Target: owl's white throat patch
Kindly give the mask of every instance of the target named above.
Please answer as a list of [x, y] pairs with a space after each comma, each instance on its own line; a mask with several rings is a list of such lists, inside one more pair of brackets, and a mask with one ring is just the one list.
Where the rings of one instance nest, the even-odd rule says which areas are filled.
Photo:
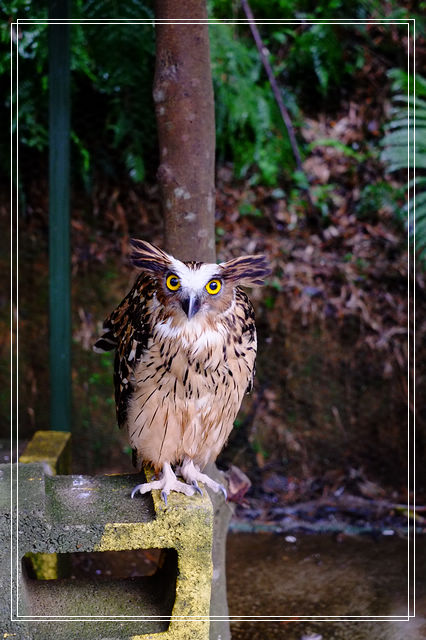
[[176, 323], [174, 318], [169, 318], [165, 321], [157, 324], [155, 328], [154, 337], [160, 340], [177, 340], [181, 342], [182, 346], [186, 349], [190, 348], [193, 354], [199, 353], [199, 352], [222, 343], [226, 339], [224, 327], [218, 324], [214, 329], [208, 326], [201, 312], [199, 317], [195, 316], [189, 321]]

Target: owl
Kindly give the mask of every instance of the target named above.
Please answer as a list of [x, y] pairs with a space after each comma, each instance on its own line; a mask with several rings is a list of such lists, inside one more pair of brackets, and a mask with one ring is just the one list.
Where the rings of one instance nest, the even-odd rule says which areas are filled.
[[95, 351], [115, 350], [114, 378], [117, 420], [120, 427], [126, 430], [135, 466], [152, 465], [156, 479], [136, 486], [131, 496], [158, 488], [165, 503], [170, 492], [175, 491], [190, 495], [202, 491], [199, 482], [226, 496], [225, 488], [202, 472], [208, 463], [215, 461], [227, 440], [245, 393], [251, 389], [254, 375], [257, 343], [253, 306], [240, 286], [262, 285], [270, 270], [264, 255], [249, 255], [218, 264], [180, 261], [145, 240], [131, 240], [133, 251], [130, 261], [141, 270], [130, 292], [104, 322], [104, 332], [94, 345]]

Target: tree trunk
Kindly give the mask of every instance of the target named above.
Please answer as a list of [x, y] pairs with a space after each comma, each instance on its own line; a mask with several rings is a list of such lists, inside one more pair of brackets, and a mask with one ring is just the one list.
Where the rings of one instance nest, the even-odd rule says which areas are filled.
[[[172, 23], [178, 18], [185, 18], [206, 20], [207, 14], [205, 0], [156, 0], [156, 19], [166, 19], [168, 22], [156, 22], [156, 66], [153, 93], [156, 111], [160, 152], [160, 164], [157, 175], [161, 190], [161, 198], [164, 215], [165, 250], [180, 259], [215, 262], [215, 232], [214, 228], [215, 196], [214, 180], [215, 146], [214, 102], [210, 58], [208, 27], [207, 23], [189, 24]], [[212, 584], [210, 615], [225, 618], [210, 623], [210, 640], [230, 640], [226, 591], [225, 556], [227, 531], [233, 508], [223, 500], [223, 496], [209, 492], [214, 508], [213, 557], [214, 574]], [[213, 465], [209, 465], [208, 474], [223, 483], [223, 474]]]
[[214, 183], [215, 143], [214, 102], [210, 62], [208, 27], [207, 23], [189, 24], [172, 23], [175, 18], [207, 19], [205, 0], [156, 0], [156, 18], [168, 19], [166, 23], [156, 23], [156, 64], [153, 93], [157, 119], [160, 155], [160, 164], [157, 175], [160, 184], [165, 225], [165, 250], [181, 260], [215, 261], [215, 240], [214, 229], [215, 195]]

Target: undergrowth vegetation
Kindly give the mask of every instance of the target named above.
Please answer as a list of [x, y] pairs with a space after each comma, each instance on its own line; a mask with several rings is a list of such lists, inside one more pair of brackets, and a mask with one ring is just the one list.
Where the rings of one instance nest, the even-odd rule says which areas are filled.
[[[361, 163], [378, 148], [377, 142], [385, 133], [381, 122], [372, 144], [367, 138], [353, 146], [337, 138], [308, 141], [299, 132], [320, 109], [332, 113], [346, 96], [373, 54], [380, 56], [380, 65], [400, 88], [406, 60], [403, 48], [396, 45], [402, 33], [398, 26], [366, 24], [367, 18], [405, 19], [411, 14], [396, 2], [328, 0], [320, 4], [311, 1], [277, 0], [267, 4], [253, 0], [251, 5], [284, 101], [297, 131], [302, 158], [309, 163], [318, 146], [333, 146]], [[73, 24], [71, 39], [72, 99], [72, 144], [74, 180], [90, 191], [98, 174], [114, 179], [130, 178], [135, 184], [154, 179], [158, 160], [155, 119], [151, 92], [155, 59], [155, 36], [152, 24], [130, 24], [131, 19], [154, 18], [152, 3], [143, 0], [133, 0], [120, 7], [120, 18], [130, 22], [118, 24]], [[238, 5], [226, 0], [209, 0], [209, 15], [215, 23], [210, 26], [212, 69], [216, 109], [217, 157], [219, 164], [230, 163], [235, 178], [291, 190], [296, 200], [305, 200], [308, 187], [323, 223], [328, 221], [333, 185], [318, 185], [309, 170], [302, 176], [297, 169], [288, 136], [247, 23], [232, 21], [245, 17]], [[46, 22], [20, 26], [17, 38], [19, 43], [19, 143], [33, 161], [46, 152], [48, 143], [48, 43]], [[391, 173], [403, 168], [396, 157], [406, 141], [402, 98], [396, 93], [397, 111], [387, 128], [382, 158]], [[72, 18], [92, 20], [115, 16], [116, 5], [110, 0], [77, 0], [72, 7]], [[383, 183], [368, 186], [357, 205], [357, 212], [366, 217], [363, 195], [371, 195], [378, 204], [399, 212], [395, 217], [401, 219], [400, 191], [390, 189]], [[12, 18], [46, 18], [46, 3], [13, 0], [2, 8]], [[0, 79], [6, 87], [10, 64], [8, 24], [3, 23], [0, 29], [3, 54], [0, 58]], [[425, 245], [424, 192], [417, 196], [417, 247], [421, 253]], [[7, 129], [3, 127], [0, 160], [5, 170], [9, 164]], [[418, 78], [418, 128], [423, 121], [422, 80]], [[6, 99], [0, 107], [5, 121], [11, 100]], [[354, 21], [336, 24], [328, 20], [349, 17]], [[21, 188], [25, 191], [27, 172], [22, 167]], [[425, 183], [421, 175], [415, 184], [420, 190]], [[421, 167], [421, 151], [419, 147], [416, 166]]]
[[[394, 2], [327, 0], [320, 4], [306, 0], [250, 0], [261, 36], [297, 137], [304, 171], [297, 170], [289, 138], [247, 24], [238, 2], [209, 0], [210, 42], [216, 113], [217, 168], [216, 237], [219, 259], [264, 250], [271, 259], [273, 274], [257, 304], [260, 343], [257, 382], [254, 395], [248, 399], [227, 451], [227, 461], [248, 469], [250, 460], [260, 473], [285, 472], [314, 477], [328, 467], [345, 475], [348, 469], [365, 463], [366, 471], [382, 466], [389, 478], [396, 467], [405, 480], [407, 380], [407, 278], [414, 277], [407, 264], [407, 231], [416, 241], [417, 254], [424, 264], [426, 229], [424, 160], [425, 80], [419, 75], [407, 77], [407, 27], [396, 24], [365, 24], [366, 18], [416, 18], [411, 9]], [[161, 244], [162, 220], [155, 178], [158, 156], [152, 89], [155, 56], [154, 30], [152, 24], [81, 24], [72, 25], [72, 242], [75, 429], [81, 442], [88, 442], [84, 455], [105, 461], [117, 448], [113, 406], [105, 403], [111, 362], [94, 360], [88, 351], [104, 316], [124, 294], [131, 278], [127, 263], [128, 237], [134, 235]], [[23, 390], [20, 399], [26, 432], [48, 421], [48, 407], [38, 391], [46, 386], [47, 370], [39, 365], [47, 351], [48, 326], [46, 316], [48, 198], [47, 191], [48, 109], [48, 48], [46, 24], [30, 24], [19, 28], [19, 113], [21, 261], [26, 298], [20, 307]], [[110, 0], [74, 1], [73, 18], [114, 18], [118, 7]], [[36, 0], [11, 0], [7, 6], [0, 4], [11, 20], [20, 17], [46, 17], [46, 4]], [[7, 97], [10, 57], [8, 25], [1, 25], [0, 83]], [[134, 0], [119, 6], [120, 18], [153, 18], [152, 3]], [[0, 163], [6, 174], [9, 163], [7, 126], [1, 129]], [[9, 122], [10, 98], [0, 104], [2, 122]], [[416, 183], [407, 188], [407, 175], [416, 159]], [[330, 24], [330, 18], [359, 19], [355, 24]], [[418, 269], [415, 286], [424, 293], [424, 273]], [[418, 61], [424, 59], [424, 42], [418, 39]], [[36, 340], [33, 335], [34, 319], [42, 317]], [[417, 187], [415, 224], [412, 192]], [[416, 109], [416, 144], [414, 148], [414, 105]], [[285, 23], [266, 22], [280, 15]], [[417, 325], [426, 331], [420, 312]], [[418, 17], [417, 32], [425, 24]]]
[[[382, 141], [383, 150], [381, 155], [382, 161], [386, 164], [388, 173], [405, 172], [412, 196], [397, 215], [402, 220], [412, 239], [415, 243], [416, 250], [422, 264], [426, 265], [426, 112], [426, 79], [420, 75], [409, 76], [403, 71], [394, 69], [389, 74], [393, 80], [392, 119], [385, 127], [385, 135]], [[414, 176], [414, 169], [418, 170]]]
[[[151, 93], [155, 50], [154, 30], [151, 24], [82, 24], [72, 25], [72, 140], [80, 175], [87, 182], [97, 169], [118, 175], [127, 172], [136, 183], [153, 176], [152, 159], [156, 154], [156, 133]], [[346, 0], [329, 0], [319, 5], [311, 1], [275, 0], [271, 3], [251, 2], [287, 108], [298, 126], [303, 123], [302, 109], [306, 112], [335, 106], [351, 85], [357, 73], [363, 66], [369, 49], [377, 48], [378, 38], [384, 63], [391, 67], [400, 65], [402, 52], [392, 45], [398, 30], [369, 28], [362, 20], [368, 18], [405, 18], [409, 13], [395, 2], [386, 3], [386, 8], [376, 1], [351, 3]], [[236, 177], [269, 184], [276, 184], [285, 177], [292, 179], [294, 162], [287, 136], [247, 24], [228, 24], [229, 18], [242, 18], [241, 11], [228, 0], [210, 0], [209, 14], [215, 22], [210, 28], [213, 81], [215, 90], [218, 160], [233, 162]], [[47, 26], [41, 23], [21, 27], [19, 31], [19, 123], [21, 144], [41, 150], [47, 147]], [[114, 16], [117, 6], [110, 0], [78, 1], [72, 7], [72, 18], [90, 20]], [[46, 4], [27, 0], [13, 0], [4, 9], [11, 19], [18, 17], [42, 18], [47, 16]], [[151, 2], [134, 0], [120, 7], [120, 19], [153, 18]], [[7, 76], [9, 63], [9, 29], [5, 22], [1, 28], [1, 39], [5, 50], [0, 63], [0, 74], [4, 81]], [[326, 18], [347, 18], [348, 14], [360, 23], [332, 24]], [[278, 16], [289, 22], [283, 24], [263, 23]], [[3, 151], [2, 164], [6, 166], [7, 154]], [[316, 19], [322, 22], [302, 22]], [[310, 149], [301, 149], [307, 155]]]

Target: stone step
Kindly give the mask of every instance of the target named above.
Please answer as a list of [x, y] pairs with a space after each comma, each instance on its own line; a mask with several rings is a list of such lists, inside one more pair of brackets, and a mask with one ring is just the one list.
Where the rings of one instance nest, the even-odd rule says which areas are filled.
[[[158, 491], [130, 499], [131, 490], [140, 480], [140, 474], [106, 476], [46, 475], [46, 464], [38, 463], [0, 465], [0, 542], [1, 546], [0, 591], [0, 613], [6, 624], [4, 633], [15, 634], [14, 639], [31, 640], [69, 639], [88, 640], [95, 637], [109, 640], [161, 638], [167, 639], [208, 638], [212, 571], [213, 506], [207, 494], [188, 497], [181, 494], [170, 494], [167, 506], [162, 502]], [[137, 549], [167, 549], [164, 564], [154, 576], [129, 579], [78, 579], [64, 578], [41, 580], [31, 578], [24, 559], [27, 554], [69, 554], [87, 552], [125, 551]], [[10, 521], [10, 502], [12, 498], [12, 521]]]

